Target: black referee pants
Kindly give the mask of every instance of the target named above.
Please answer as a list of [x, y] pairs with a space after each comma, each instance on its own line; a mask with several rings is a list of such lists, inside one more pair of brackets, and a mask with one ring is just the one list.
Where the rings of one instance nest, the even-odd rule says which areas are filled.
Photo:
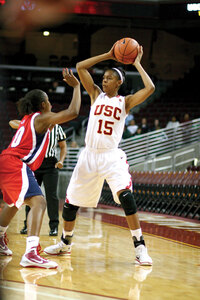
[[[43, 182], [45, 190], [47, 206], [47, 211], [49, 219], [49, 226], [52, 230], [56, 228], [58, 228], [59, 220], [59, 201], [57, 195], [58, 174], [59, 170], [55, 168], [55, 163], [57, 162], [56, 158], [52, 157], [54, 158], [45, 158], [40, 168], [35, 171], [35, 176], [38, 183], [41, 187], [42, 182]], [[27, 220], [27, 216], [30, 209], [27, 205], [26, 207], [26, 218]]]

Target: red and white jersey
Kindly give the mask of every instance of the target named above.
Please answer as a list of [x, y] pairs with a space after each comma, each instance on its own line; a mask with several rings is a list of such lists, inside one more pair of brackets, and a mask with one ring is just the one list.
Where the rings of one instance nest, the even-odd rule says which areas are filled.
[[34, 127], [34, 123], [35, 117], [40, 113], [32, 113], [32, 114], [24, 116], [20, 123], [19, 127], [10, 144], [7, 149], [3, 150], [1, 155], [5, 155], [7, 154], [16, 156], [29, 166], [32, 171], [34, 171], [39, 168], [44, 158], [45, 154], [49, 141], [49, 129], [43, 134], [37, 134]]
[[117, 148], [121, 139], [124, 129], [125, 119], [127, 115], [125, 109], [125, 96], [118, 96], [110, 98], [104, 93], [100, 93], [95, 102], [91, 107], [90, 112], [85, 141], [86, 145], [91, 148], [98, 149], [112, 149]]

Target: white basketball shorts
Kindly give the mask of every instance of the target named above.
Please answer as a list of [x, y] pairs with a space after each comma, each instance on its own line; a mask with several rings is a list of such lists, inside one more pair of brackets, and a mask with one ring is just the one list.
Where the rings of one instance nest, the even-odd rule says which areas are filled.
[[129, 167], [126, 156], [125, 152], [120, 149], [113, 149], [103, 150], [93, 149], [86, 147], [81, 153], [78, 160], [77, 164], [74, 170], [67, 189], [66, 194], [66, 202], [77, 206], [86, 207], [97, 207], [97, 206], [101, 193], [104, 182], [106, 180], [112, 192], [115, 202], [119, 204], [119, 200], [117, 196], [117, 192], [123, 189], [128, 189], [132, 190], [132, 181], [131, 176], [129, 172]]

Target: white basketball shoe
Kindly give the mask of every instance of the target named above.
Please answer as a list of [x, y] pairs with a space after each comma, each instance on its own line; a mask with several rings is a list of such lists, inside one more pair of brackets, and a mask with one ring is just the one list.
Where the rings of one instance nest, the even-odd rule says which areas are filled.
[[50, 246], [45, 248], [44, 251], [46, 254], [51, 255], [70, 255], [71, 253], [71, 245], [67, 245], [61, 241], [55, 245]]
[[135, 263], [136, 265], [151, 266], [153, 263], [151, 258], [148, 254], [147, 249], [144, 245], [140, 245], [135, 248], [136, 259], [135, 257]]

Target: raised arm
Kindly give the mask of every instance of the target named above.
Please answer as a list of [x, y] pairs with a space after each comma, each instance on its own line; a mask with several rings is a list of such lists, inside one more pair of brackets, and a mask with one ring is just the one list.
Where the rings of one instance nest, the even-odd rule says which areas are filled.
[[142, 79], [144, 86], [144, 88], [143, 88], [134, 94], [127, 95], [126, 98], [126, 111], [127, 113], [131, 110], [130, 109], [139, 104], [143, 102], [154, 92], [155, 88], [155, 87], [151, 79], [144, 69], [143, 68], [140, 62], [143, 54], [143, 51], [142, 46], [139, 46], [138, 51], [138, 55], [134, 63], [132, 64], [135, 66], [139, 73]]
[[41, 133], [51, 126], [57, 124], [61, 124], [69, 121], [77, 117], [79, 113], [81, 102], [80, 84], [77, 78], [74, 76], [72, 71], [69, 72], [68, 69], [64, 69], [63, 72], [63, 79], [69, 86], [73, 87], [73, 94], [71, 102], [68, 108], [57, 113], [49, 112], [43, 113], [37, 117], [36, 116], [35, 123], [35, 128], [38, 133]]
[[101, 92], [101, 90], [94, 82], [88, 70], [90, 68], [100, 62], [111, 59], [115, 60], [113, 53], [113, 46], [112, 48], [109, 52], [96, 56], [89, 58], [83, 61], [77, 63], [76, 68], [80, 79], [82, 84], [89, 95], [91, 100], [91, 104], [93, 104], [97, 97]]
[[63, 81], [64, 81], [70, 86], [74, 88], [72, 100], [69, 106], [68, 110], [72, 117], [72, 119], [77, 117], [79, 113], [80, 109], [81, 101], [80, 84], [80, 83], [76, 77], [73, 74], [72, 70], [70, 70], [70, 74], [68, 70], [69, 69], [64, 69], [63, 72]]

